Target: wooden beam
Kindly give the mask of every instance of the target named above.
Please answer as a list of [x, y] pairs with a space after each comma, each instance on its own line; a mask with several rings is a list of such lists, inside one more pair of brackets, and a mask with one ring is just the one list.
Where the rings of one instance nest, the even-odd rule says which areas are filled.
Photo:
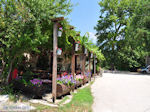
[[78, 36], [80, 36], [80, 34], [75, 35]]
[[64, 17], [60, 17], [52, 19], [52, 22], [56, 23], [57, 22], [64, 20]]
[[73, 30], [74, 28], [75, 27], [70, 25], [70, 30]]
[[52, 85], [52, 97], [54, 104], [56, 100], [56, 94], [57, 90], [56, 92], [57, 88], [57, 81], [56, 83], [57, 77], [57, 52], [56, 54], [57, 48], [57, 41], [58, 33], [57, 35], [58, 29], [58, 23], [56, 22], [54, 22], [53, 29], [53, 70]]

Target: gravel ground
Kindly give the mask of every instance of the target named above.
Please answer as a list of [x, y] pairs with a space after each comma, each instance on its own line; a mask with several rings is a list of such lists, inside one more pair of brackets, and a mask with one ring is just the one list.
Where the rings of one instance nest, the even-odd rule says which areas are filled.
[[127, 74], [128, 73], [122, 74], [124, 73], [118, 74], [108, 73], [104, 73], [102, 78], [97, 78], [92, 86], [92, 91], [94, 98], [93, 111], [96, 112], [150, 112], [150, 74], [149, 76], [147, 75], [137, 74], [137, 75], [129, 73]]

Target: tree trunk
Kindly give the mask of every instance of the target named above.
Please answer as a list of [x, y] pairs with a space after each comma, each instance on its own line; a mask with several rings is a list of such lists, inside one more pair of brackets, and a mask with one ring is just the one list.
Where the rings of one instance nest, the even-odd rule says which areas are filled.
[[9, 79], [11, 75], [13, 64], [13, 63], [15, 59], [15, 58], [11, 61], [8, 74], [6, 82], [8, 84], [9, 83]]
[[115, 55], [114, 48], [114, 44], [112, 44], [112, 54], [113, 56], [112, 61], [113, 59], [111, 66], [111, 70], [115, 70]]
[[1, 76], [4, 70], [6, 64], [4, 60], [2, 60], [2, 70], [0, 72], [0, 76]]

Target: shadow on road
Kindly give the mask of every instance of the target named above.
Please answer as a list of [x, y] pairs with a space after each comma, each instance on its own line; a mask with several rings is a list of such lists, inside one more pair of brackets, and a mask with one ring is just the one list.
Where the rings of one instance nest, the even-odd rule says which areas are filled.
[[104, 70], [104, 73], [110, 73], [115, 74], [128, 75], [138, 75], [142, 76], [140, 75], [146, 76], [150, 76], [150, 74], [146, 73], [133, 72], [127, 71], [121, 71], [113, 70], [115, 71], [109, 70]]

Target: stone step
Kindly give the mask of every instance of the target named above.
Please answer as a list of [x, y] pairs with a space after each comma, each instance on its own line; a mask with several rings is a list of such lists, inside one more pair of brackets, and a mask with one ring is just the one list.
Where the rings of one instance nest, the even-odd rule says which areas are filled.
[[41, 98], [44, 100], [49, 101], [47, 102], [52, 102], [52, 94], [46, 94]]

